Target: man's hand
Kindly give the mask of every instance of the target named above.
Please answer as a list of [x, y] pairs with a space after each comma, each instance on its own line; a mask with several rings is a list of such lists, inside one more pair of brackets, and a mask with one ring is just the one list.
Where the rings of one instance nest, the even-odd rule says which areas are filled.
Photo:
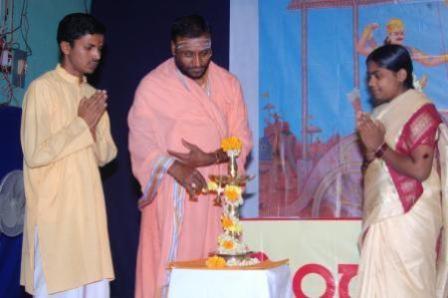
[[95, 132], [96, 126], [107, 107], [107, 100], [108, 96], [105, 90], [98, 90], [89, 98], [82, 98], [79, 104], [78, 111], [78, 116], [84, 119], [89, 127], [93, 137], [95, 138]]
[[216, 162], [216, 153], [206, 153], [199, 148], [199, 147], [194, 144], [190, 143], [183, 139], [182, 138], [182, 143], [189, 151], [188, 153], [184, 153], [168, 150], [167, 152], [171, 155], [175, 157], [182, 163], [190, 167], [194, 168], [211, 165]]
[[168, 174], [169, 174], [180, 184], [185, 188], [189, 195], [191, 200], [196, 200], [196, 196], [201, 193], [202, 189], [206, 189], [207, 185], [206, 181], [200, 172], [196, 169], [180, 162], [179, 161], [175, 161], [168, 170]]

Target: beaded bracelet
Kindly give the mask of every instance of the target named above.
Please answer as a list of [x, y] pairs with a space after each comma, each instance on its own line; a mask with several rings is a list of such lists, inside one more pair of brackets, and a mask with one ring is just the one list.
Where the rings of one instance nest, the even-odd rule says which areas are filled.
[[215, 152], [215, 156], [216, 160], [215, 162], [216, 164], [220, 164], [219, 151], [219, 150]]
[[375, 154], [374, 154], [376, 158], [381, 158], [384, 154], [387, 149], [388, 149], [388, 145], [384, 142], [375, 152]]

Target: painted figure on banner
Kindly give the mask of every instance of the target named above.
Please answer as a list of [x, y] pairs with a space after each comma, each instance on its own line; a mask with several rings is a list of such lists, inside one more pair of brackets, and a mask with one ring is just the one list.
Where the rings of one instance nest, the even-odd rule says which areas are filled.
[[[308, 148], [306, 157], [303, 153], [304, 142], [296, 137], [290, 130], [290, 125], [276, 112], [273, 104], [268, 103], [263, 108], [269, 111], [269, 118], [265, 120], [265, 127], [260, 143], [260, 216], [296, 216], [304, 218], [336, 218], [345, 217], [352, 218], [361, 216], [361, 174], [359, 170], [362, 162], [355, 134], [343, 137], [336, 134], [325, 141], [321, 141], [318, 135], [322, 130], [317, 126], [309, 124], [306, 131], [308, 136], [306, 141]], [[313, 119], [310, 114], [308, 119]]]
[[105, 90], [95, 90], [87, 81], [85, 75], [92, 74], [99, 64], [104, 43], [105, 27], [91, 15], [80, 13], [66, 15], [58, 24], [57, 39], [60, 51], [60, 62], [55, 69], [44, 74], [32, 82], [26, 92], [23, 103], [21, 138], [24, 160], [23, 166], [26, 198], [26, 217], [23, 238], [21, 282], [27, 291], [37, 297], [109, 297], [109, 281], [114, 279], [114, 275], [109, 244], [105, 205], [99, 168], [115, 158], [117, 150], [110, 132], [110, 120], [106, 111], [108, 95]]
[[447, 155], [447, 129], [433, 103], [422, 93], [415, 90], [413, 84], [413, 66], [410, 54], [406, 48], [400, 45], [390, 44], [375, 49], [368, 56], [366, 60], [369, 91], [374, 101], [374, 111], [370, 114], [360, 111], [357, 115], [357, 128], [365, 159], [364, 184], [363, 225], [360, 238], [361, 256], [359, 270], [359, 297], [446, 297], [447, 267], [446, 227], [448, 211], [446, 199], [447, 181], [446, 159]]
[[221, 207], [214, 204], [214, 196], [201, 194], [201, 190], [206, 188], [206, 180], [210, 174], [225, 174], [228, 156], [220, 148], [221, 139], [231, 136], [236, 136], [243, 142], [243, 148], [238, 160], [240, 172], [244, 169], [245, 160], [252, 147], [251, 133], [248, 126], [247, 112], [240, 84], [237, 78], [224, 69], [212, 62], [212, 38], [210, 28], [202, 16], [194, 15], [176, 18], [171, 29], [171, 52], [173, 57], [165, 61], [142, 79], [135, 93], [134, 101], [128, 116], [128, 120], [130, 131], [129, 144], [133, 173], [140, 183], [143, 195], [139, 204], [142, 213], [136, 275], [136, 297], [158, 297], [165, 296], [169, 282], [169, 272], [166, 266], [172, 261], [181, 261], [203, 258], [216, 249], [218, 236], [221, 231], [220, 221]]
[[[261, 206], [262, 210], [269, 209], [276, 209], [274, 206], [280, 202], [286, 205], [297, 198], [297, 173], [296, 160], [297, 156], [296, 147], [296, 139], [290, 130], [288, 122], [282, 120], [278, 113], [274, 112], [269, 117], [273, 119], [266, 119], [266, 127], [264, 131], [265, 140], [269, 146], [269, 164], [262, 163], [261, 170], [261, 189], [262, 195]], [[274, 105], [267, 105], [264, 109], [273, 109]]]
[[[405, 46], [410, 53], [413, 60], [420, 63], [425, 66], [428, 67], [436, 66], [448, 62], [448, 54], [432, 55], [426, 53], [414, 47], [405, 44], [405, 26], [402, 20], [398, 18], [391, 18], [386, 25], [387, 35], [383, 43], [384, 44], [396, 44]], [[369, 55], [378, 45], [373, 36], [373, 32], [379, 28], [379, 23], [372, 23], [367, 25], [364, 29], [361, 37], [356, 44], [356, 51], [365, 56]], [[417, 90], [421, 90], [426, 86], [428, 78], [426, 74], [419, 78], [414, 78], [414, 86]]]

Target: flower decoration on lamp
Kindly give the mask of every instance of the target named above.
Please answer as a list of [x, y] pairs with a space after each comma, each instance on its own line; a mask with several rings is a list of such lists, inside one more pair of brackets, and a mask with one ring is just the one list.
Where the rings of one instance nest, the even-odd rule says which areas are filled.
[[242, 141], [234, 136], [222, 140], [221, 145], [222, 150], [226, 153], [229, 158], [228, 169], [228, 175], [220, 176], [211, 175], [208, 184], [208, 192], [216, 193], [217, 197], [214, 201], [222, 205], [223, 211], [221, 217], [221, 224], [223, 231], [218, 237], [218, 246], [216, 255], [212, 256], [207, 260], [207, 264], [213, 264], [217, 257], [225, 258], [227, 266], [243, 266], [252, 265], [258, 263], [258, 259], [249, 257], [250, 252], [247, 246], [241, 241], [242, 227], [239, 217], [239, 208], [244, 202], [242, 194], [246, 181], [250, 179], [248, 176], [239, 176], [236, 159], [240, 155], [242, 148]]

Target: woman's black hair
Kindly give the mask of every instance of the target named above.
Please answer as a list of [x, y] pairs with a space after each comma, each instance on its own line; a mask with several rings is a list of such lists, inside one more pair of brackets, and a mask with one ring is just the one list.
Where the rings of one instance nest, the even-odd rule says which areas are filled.
[[373, 62], [380, 67], [385, 68], [391, 71], [396, 72], [402, 69], [406, 70], [407, 76], [404, 82], [405, 87], [409, 89], [414, 88], [413, 83], [413, 66], [411, 57], [408, 50], [404, 46], [400, 45], [392, 44], [388, 44], [379, 47], [370, 53], [367, 57], [366, 64]]

